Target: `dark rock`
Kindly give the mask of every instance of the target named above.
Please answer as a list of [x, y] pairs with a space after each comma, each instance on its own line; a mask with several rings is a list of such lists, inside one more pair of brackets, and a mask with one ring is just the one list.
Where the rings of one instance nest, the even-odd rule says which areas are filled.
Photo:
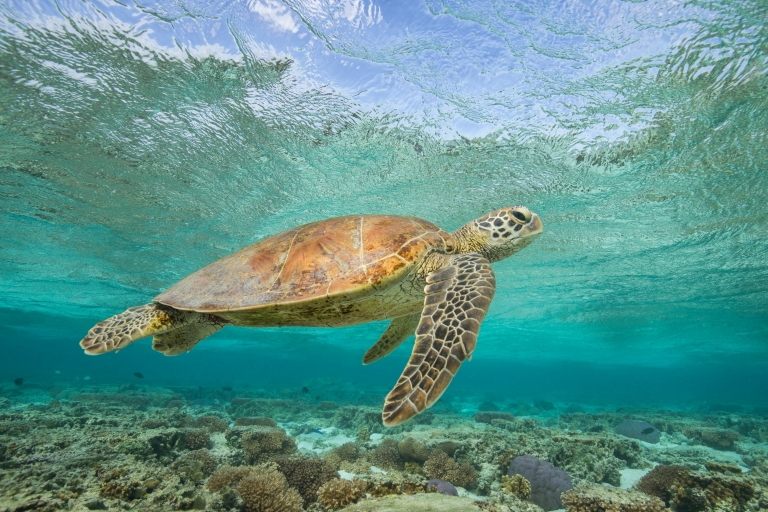
[[655, 444], [659, 442], [660, 438], [660, 433], [656, 427], [645, 421], [634, 420], [630, 420], [621, 423], [613, 430], [618, 434], [631, 438], [636, 439]]
[[451, 496], [458, 496], [458, 491], [453, 485], [448, 482], [442, 480], [436, 479], [432, 479], [428, 481], [427, 488], [434, 488], [436, 493], [440, 493]]
[[529, 501], [541, 507], [546, 511], [556, 510], [562, 508], [561, 494], [573, 487], [571, 479], [567, 473], [549, 463], [532, 456], [525, 455], [516, 457], [509, 465], [508, 476], [520, 475], [527, 479], [531, 486], [531, 494]]
[[100, 498], [94, 498], [87, 501], [83, 504], [87, 509], [92, 510], [105, 510], [108, 508]]

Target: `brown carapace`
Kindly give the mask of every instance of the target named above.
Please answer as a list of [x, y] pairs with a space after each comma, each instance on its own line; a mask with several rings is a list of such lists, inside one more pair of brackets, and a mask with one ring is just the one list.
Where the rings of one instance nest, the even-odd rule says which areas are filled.
[[191, 350], [199, 341], [228, 325], [257, 327], [276, 326], [309, 326], [338, 327], [392, 318], [392, 322], [374, 346], [366, 352], [363, 361], [367, 365], [389, 354], [415, 331], [416, 341], [408, 365], [385, 401], [382, 420], [387, 427], [399, 424], [428, 408], [442, 395], [463, 361], [471, 357], [481, 324], [495, 292], [495, 279], [490, 263], [506, 258], [530, 243], [543, 230], [540, 218], [523, 206], [497, 210], [450, 233], [424, 220], [411, 217], [365, 215], [341, 217], [304, 225], [268, 238], [225, 257], [188, 276], [145, 305], [131, 308], [95, 325], [80, 343], [87, 354], [96, 355], [122, 348], [139, 339], [153, 335], [153, 349], [170, 356]]

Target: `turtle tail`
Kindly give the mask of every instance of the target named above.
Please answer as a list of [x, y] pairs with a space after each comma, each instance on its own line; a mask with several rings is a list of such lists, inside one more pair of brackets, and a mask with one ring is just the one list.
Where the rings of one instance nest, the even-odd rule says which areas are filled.
[[[179, 310], [159, 304], [152, 303], [131, 308], [120, 314], [111, 317], [96, 324], [79, 343], [87, 355], [97, 355], [120, 349], [137, 340], [150, 336], [156, 336], [155, 345], [159, 339], [165, 338], [164, 349], [170, 340], [174, 340], [174, 351], [155, 348], [169, 356], [192, 348], [196, 343], [224, 326], [224, 320], [214, 316], [195, 312]], [[175, 336], [162, 336], [166, 333], [175, 333]]]

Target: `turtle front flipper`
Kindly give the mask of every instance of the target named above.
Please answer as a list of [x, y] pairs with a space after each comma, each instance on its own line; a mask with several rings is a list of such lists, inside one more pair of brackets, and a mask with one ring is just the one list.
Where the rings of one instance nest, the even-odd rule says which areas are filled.
[[363, 364], [366, 365], [371, 363], [388, 355], [412, 334], [413, 334], [417, 327], [421, 318], [421, 313], [414, 313], [406, 316], [394, 318], [388, 327], [378, 340], [365, 354], [363, 358]]
[[495, 279], [490, 263], [482, 256], [476, 253], [453, 255], [445, 266], [427, 275], [426, 296], [424, 306], [416, 333], [416, 340], [410, 360], [394, 388], [386, 397], [382, 415], [384, 426], [392, 426], [402, 423], [433, 405], [443, 393], [465, 359], [471, 358], [482, 321], [489, 307], [495, 291]]
[[[111, 317], [96, 324], [79, 344], [88, 355], [97, 355], [122, 348], [135, 341], [145, 337], [158, 335], [193, 324], [199, 323], [210, 324], [214, 315], [206, 315], [191, 311], [183, 311], [159, 304], [153, 303], [131, 308], [120, 314]], [[193, 345], [202, 338], [202, 336], [194, 341]], [[224, 320], [217, 319], [222, 325]]]

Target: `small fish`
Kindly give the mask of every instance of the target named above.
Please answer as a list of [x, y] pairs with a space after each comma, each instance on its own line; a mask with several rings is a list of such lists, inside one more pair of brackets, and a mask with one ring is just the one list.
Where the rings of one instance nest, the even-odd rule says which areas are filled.
[[134, 376], [140, 379], [143, 379], [144, 377], [142, 373], [138, 372], [134, 372]]
[[647, 435], [652, 433], [656, 430], [654, 428], [650, 427], [641, 431], [642, 434]]
[[301, 391], [302, 391], [302, 394], [306, 394], [310, 391], [309, 390], [306, 386], [304, 387], [303, 387]]
[[320, 396], [316, 396], [315, 399], [317, 401], [318, 401], [322, 398]]
[[220, 388], [225, 391], [232, 391], [233, 389], [232, 387], [227, 386]]
[[17, 378], [14, 380], [14, 384], [17, 386], [19, 386], [23, 385], [23, 378]]

